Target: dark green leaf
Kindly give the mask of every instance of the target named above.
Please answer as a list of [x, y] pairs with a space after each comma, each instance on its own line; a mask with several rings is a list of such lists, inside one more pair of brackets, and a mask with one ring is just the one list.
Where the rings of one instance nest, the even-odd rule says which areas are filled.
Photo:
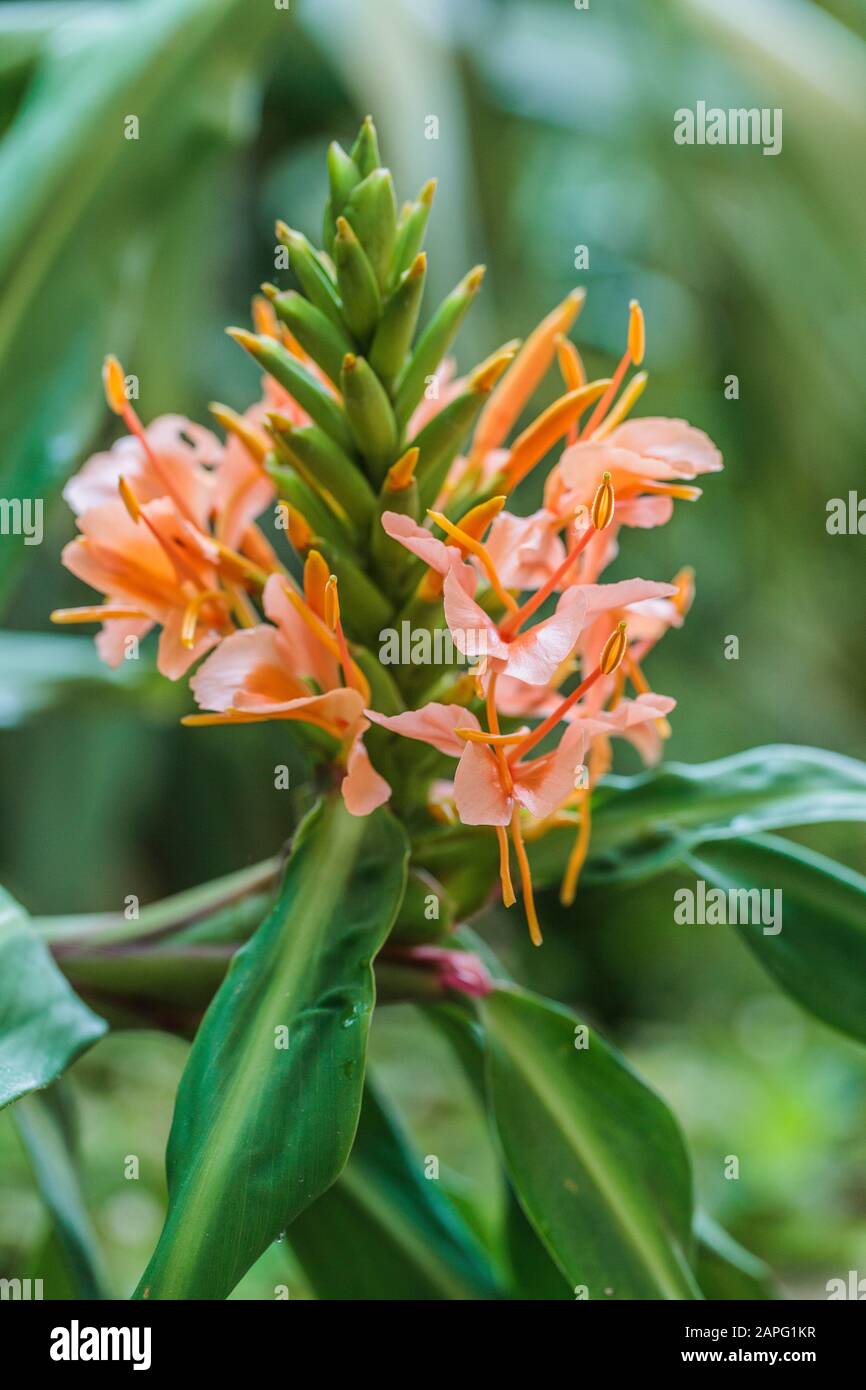
[[[90, 1300], [107, 1297], [101, 1258], [82, 1193], [75, 1157], [75, 1133], [68, 1107], [70, 1099], [61, 1092], [62, 1082], [49, 1089], [20, 1100], [15, 1107], [13, 1115], [28, 1155], [41, 1196], [53, 1219], [55, 1236], [72, 1290], [71, 1297]], [[55, 1292], [49, 1287], [47, 1291], [50, 1298]]]
[[107, 1025], [80, 1000], [58, 970], [45, 944], [37, 937], [23, 909], [4, 890], [0, 889], [0, 1107], [50, 1083], [105, 1032]]
[[496, 1298], [497, 1292], [490, 1270], [468, 1229], [432, 1180], [424, 1178], [422, 1157], [412, 1152], [395, 1119], [368, 1084], [352, 1156], [336, 1184], [293, 1223], [288, 1238], [317, 1296], [324, 1299], [365, 1300], [463, 1300]]
[[[726, 892], [762, 889], [781, 892], [781, 931], [767, 930], [754, 898], [747, 911], [738, 905], [737, 916], [749, 915], [753, 921], [736, 925], [739, 932], [768, 972], [801, 1004], [830, 1025], [866, 1043], [866, 878], [823, 856], [769, 835], [699, 845], [683, 862], [697, 877]], [[725, 930], [711, 925], [703, 930]], [[772, 909], [772, 896], [765, 904]], [[763, 913], [765, 924], [771, 914]]]
[[384, 809], [367, 818], [352, 818], [338, 799], [324, 802], [302, 823], [276, 907], [249, 942], [239, 951], [198, 1032], [180, 1085], [167, 1155], [169, 1206], [163, 1233], [135, 1296], [141, 1298], [225, 1298], [263, 1250], [338, 1178], [352, 1146], [363, 1088], [367, 1035], [374, 997], [372, 963], [396, 914], [405, 884], [406, 843], [401, 827]]
[[705, 1298], [715, 1300], [771, 1300], [778, 1297], [769, 1267], [745, 1249], [707, 1215], [699, 1214], [695, 1223], [696, 1250], [694, 1263], [698, 1281]]
[[625, 1061], [594, 1033], [588, 1033], [588, 1047], [577, 1047], [579, 1020], [564, 1008], [512, 987], [498, 989], [480, 1003], [489, 1039], [489, 1071], [492, 1109], [510, 1179], [529, 1220], [573, 1289], [587, 1288], [590, 1299], [688, 1299], [701, 1297], [688, 1261], [691, 1225], [691, 1178], [688, 1158], [676, 1122], [661, 1100], [633, 1073]]

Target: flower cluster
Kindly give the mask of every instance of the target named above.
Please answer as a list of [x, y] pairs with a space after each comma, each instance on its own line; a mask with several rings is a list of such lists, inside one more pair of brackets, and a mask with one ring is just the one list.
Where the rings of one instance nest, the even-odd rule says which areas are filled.
[[[99, 654], [112, 665], [152, 628], [159, 628], [158, 669], [173, 681], [187, 675], [199, 710], [186, 724], [291, 720], [318, 762], [337, 773], [348, 811], [365, 816], [391, 798], [402, 815], [490, 828], [498, 839], [503, 901], [513, 904], [512, 852], [533, 941], [540, 942], [526, 845], [553, 825], [574, 826], [574, 843], [561, 891], [570, 903], [589, 842], [591, 789], [610, 767], [612, 737], [627, 738], [647, 763], [659, 758], [674, 700], [651, 691], [642, 667], [663, 633], [682, 624], [694, 596], [691, 570], [670, 581], [598, 582], [616, 556], [621, 528], [660, 526], [672, 516], [674, 500], [697, 498], [696, 477], [721, 468], [721, 456], [706, 435], [681, 420], [630, 416], [646, 385], [643, 314], [632, 301], [625, 351], [612, 377], [588, 382], [580, 354], [568, 335], [585, 297], [575, 290], [522, 343], [510, 342], [465, 377], [457, 377], [448, 350], [483, 278], [479, 267], [460, 283], [414, 340], [427, 267], [422, 242], [434, 186], [397, 214], [390, 174], [380, 166], [375, 131], [368, 119], [350, 153], [333, 144], [323, 252], [281, 222], [276, 229], [300, 289], [281, 291], [269, 283], [253, 304], [254, 331], [228, 330], [264, 369], [263, 397], [242, 416], [220, 404], [210, 407], [226, 438], [178, 417], [161, 417], [145, 428], [131, 405], [122, 368], [110, 357], [104, 370], [107, 399], [130, 433], [91, 459], [64, 490], [81, 534], [64, 549], [63, 564], [104, 596], [102, 605], [55, 612], [57, 622], [99, 621]], [[385, 668], [375, 657], [376, 635], [391, 621], [430, 631], [446, 624], [470, 668]], [[517, 421], [555, 363], [565, 384], [563, 393], [514, 438]], [[525, 516], [509, 505], [523, 480], [550, 458], [541, 508]], [[405, 739], [428, 746], [407, 759]]]

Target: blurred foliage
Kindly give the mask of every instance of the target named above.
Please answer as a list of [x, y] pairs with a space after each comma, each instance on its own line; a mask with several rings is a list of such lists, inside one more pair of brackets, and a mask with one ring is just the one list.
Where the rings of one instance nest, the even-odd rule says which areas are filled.
[[[114, 349], [140, 378], [143, 417], [171, 408], [203, 417], [209, 398], [244, 406], [257, 392], [256, 373], [220, 332], [225, 322], [245, 322], [250, 292], [273, 273], [273, 218], [279, 214], [317, 239], [324, 144], [374, 110], [385, 153], [402, 189], [440, 178], [430, 231], [430, 305], [474, 259], [491, 268], [461, 349], [461, 364], [530, 326], [579, 279], [590, 293], [575, 334], [594, 373], [621, 351], [630, 296], [647, 309], [651, 381], [641, 409], [689, 417], [723, 447], [727, 469], [665, 529], [627, 534], [621, 572], [662, 578], [694, 562], [699, 596], [687, 627], [661, 646], [648, 671], [655, 687], [678, 698], [670, 756], [698, 762], [763, 742], [811, 742], [866, 757], [866, 677], [854, 600], [862, 588], [862, 537], [826, 534], [826, 502], [857, 488], [865, 445], [866, 197], [856, 176], [866, 153], [866, 17], [859, 0], [627, 0], [578, 12], [565, 0], [295, 0], [286, 12], [262, 0], [118, 0], [114, 4], [0, 3], [0, 356], [2, 375], [0, 494], [45, 496], [47, 533], [40, 548], [0, 536], [0, 585], [7, 583], [6, 629], [48, 634], [47, 611], [82, 599], [56, 558], [73, 525], [57, 489], [89, 449], [112, 438], [97, 378], [102, 353]], [[548, 903], [545, 951], [534, 953], [499, 913], [482, 928], [522, 979], [573, 1004], [617, 1041], [672, 1105], [688, 1134], [702, 1204], [736, 1237], [780, 1272], [786, 1291], [820, 1297], [827, 1279], [866, 1262], [866, 1192], [863, 1181], [866, 1068], [860, 1051], [796, 1010], [724, 929], [673, 927], [671, 879], [638, 889], [584, 889], [568, 917]], [[84, 643], [52, 635], [51, 646], [0, 644], [0, 880], [34, 913], [114, 909], [130, 891], [147, 901], [275, 852], [304, 804], [304, 767], [281, 725], [198, 733], [176, 726], [190, 697], [138, 675], [99, 685]], [[164, 1197], [162, 1156], [185, 1047], [169, 1037], [130, 1034], [106, 1039], [71, 1074], [80, 1105], [83, 1181], [115, 1291], [129, 1293], [158, 1234]], [[494, 1239], [506, 1203], [476, 1104], [439, 1037], [407, 1007], [378, 1013], [372, 1043], [379, 1076], [426, 1154], [437, 1141], [444, 1186], [478, 1233]], [[48, 1224], [8, 1114], [0, 1116], [0, 1267], [17, 1271], [42, 1244]], [[783, 108], [784, 148], [776, 159], [752, 147], [676, 147], [673, 110], [696, 103]], [[234, 1295], [270, 1298], [277, 1283], [309, 1296], [287, 1250], [274, 1246]], [[866, 869], [862, 831], [854, 824], [804, 831], [803, 842]], [[274, 791], [273, 767], [289, 764], [293, 791]], [[141, 1181], [123, 1180], [125, 1155], [140, 1155]], [[123, 118], [140, 116], [140, 140], [122, 139]], [[724, 1181], [726, 1154], [740, 1156], [740, 1181]], [[572, 269], [578, 244], [590, 247], [589, 272]], [[740, 637], [740, 660], [724, 660], [726, 635]], [[724, 379], [739, 377], [739, 400], [725, 400]], [[424, 118], [439, 116], [439, 140], [426, 139]]]

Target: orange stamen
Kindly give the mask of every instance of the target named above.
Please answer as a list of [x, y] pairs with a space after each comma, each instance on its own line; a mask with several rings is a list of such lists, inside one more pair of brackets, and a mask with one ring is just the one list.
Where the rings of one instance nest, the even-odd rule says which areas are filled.
[[560, 901], [565, 906], [573, 905], [580, 873], [586, 858], [590, 841], [591, 814], [590, 801], [590, 792], [587, 790], [582, 793], [579, 810], [580, 819], [577, 835], [568, 860], [560, 891]]
[[601, 425], [593, 433], [592, 440], [597, 440], [607, 437], [622, 421], [629, 413], [642, 394], [648, 382], [648, 374], [644, 372], [637, 372], [631, 379], [623, 391], [618, 401], [612, 406]]
[[515, 803], [510, 827], [521, 877], [525, 911], [531, 939], [535, 946], [540, 946], [543, 940], [535, 906], [529, 862], [522, 836], [520, 824], [520, 807]]
[[209, 602], [216, 602], [228, 606], [227, 596], [218, 590], [203, 590], [192, 599], [184, 611], [181, 626], [181, 643], [190, 650], [194, 647], [197, 627], [202, 607]]
[[543, 585], [522, 606], [500, 625], [499, 630], [501, 636], [506, 640], [513, 637], [521, 627], [541, 606], [561, 582], [576, 561], [595, 533], [595, 528], [590, 526], [584, 533], [577, 544]]
[[565, 698], [557, 708], [516, 746], [508, 761], [513, 764], [538, 744], [560, 721], [568, 711], [596, 682], [604, 674], [600, 666]]
[[484, 545], [468, 534], [459, 526], [452, 523], [441, 513], [428, 508], [428, 514], [445, 533], [457, 542], [461, 548], [476, 556], [482, 563], [495, 593], [506, 608], [512, 612], [516, 611], [518, 606], [515, 600], [505, 589], [500, 580], [493, 561]]
[[147, 618], [146, 614], [134, 608], [105, 604], [63, 609], [57, 609], [51, 612], [50, 619], [53, 623], [60, 625], [118, 620], [142, 620]]

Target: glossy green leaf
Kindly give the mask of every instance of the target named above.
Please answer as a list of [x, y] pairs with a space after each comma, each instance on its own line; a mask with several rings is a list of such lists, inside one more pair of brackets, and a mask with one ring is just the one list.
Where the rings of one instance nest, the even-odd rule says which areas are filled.
[[694, 1267], [704, 1298], [714, 1300], [771, 1300], [778, 1297], [773, 1282], [772, 1272], [767, 1265], [744, 1248], [713, 1220], [704, 1214], [699, 1213], [695, 1223], [695, 1252]]
[[[89, 1300], [106, 1298], [105, 1277], [94, 1231], [86, 1207], [80, 1183], [75, 1156], [75, 1129], [70, 1100], [59, 1083], [44, 1091], [20, 1100], [12, 1112], [29, 1158], [40, 1194], [53, 1220], [55, 1238], [72, 1292], [70, 1296]], [[50, 1286], [45, 1290], [49, 1298], [59, 1296]]]
[[677, 1124], [663, 1103], [598, 1035], [589, 1031], [587, 1048], [577, 1047], [579, 1022], [569, 1011], [514, 987], [499, 988], [480, 1003], [489, 1042], [489, 1081], [492, 1110], [511, 1182], [529, 1220], [573, 1289], [585, 1287], [591, 1299], [692, 1299], [700, 1296], [688, 1259], [691, 1237], [691, 1180], [689, 1162]]
[[402, 829], [385, 809], [363, 819], [350, 816], [339, 799], [329, 799], [310, 814], [299, 829], [277, 904], [257, 932], [237, 954], [197, 1034], [179, 1089], [167, 1154], [169, 1207], [160, 1241], [135, 1296], [139, 1298], [224, 1298], [269, 1244], [338, 1177], [352, 1148], [363, 1088], [367, 1035], [374, 999], [372, 963], [396, 915], [406, 880], [406, 844]]
[[[768, 972], [797, 1001], [828, 1024], [866, 1043], [866, 879], [832, 860], [772, 836], [754, 836], [747, 838], [699, 845], [684, 861], [697, 878], [726, 891], [775, 890], [781, 894], [781, 930], [775, 931], [771, 918], [774, 899], [768, 896], [762, 921], [757, 898], [747, 910], [738, 908], [737, 916], [747, 915], [753, 920], [735, 927]], [[694, 930], [719, 931], [731, 928], [707, 925]]]
[[352, 1156], [336, 1184], [293, 1223], [288, 1238], [317, 1297], [324, 1299], [365, 1300], [464, 1300], [496, 1298], [498, 1291], [480, 1248], [435, 1181], [424, 1178], [422, 1156], [413, 1152], [388, 1108], [368, 1084]]
[[758, 832], [831, 821], [866, 820], [866, 764], [822, 749], [774, 744], [704, 764], [690, 765], [671, 763], [630, 779], [611, 778], [603, 784], [593, 821], [592, 860], [586, 875], [595, 880], [649, 877], [672, 866], [690, 846], [712, 840], [752, 835]]
[[106, 1024], [81, 1001], [63, 977], [42, 940], [35, 933], [24, 910], [4, 890], [0, 889], [0, 1108], [54, 1081], [80, 1054], [106, 1032]]

